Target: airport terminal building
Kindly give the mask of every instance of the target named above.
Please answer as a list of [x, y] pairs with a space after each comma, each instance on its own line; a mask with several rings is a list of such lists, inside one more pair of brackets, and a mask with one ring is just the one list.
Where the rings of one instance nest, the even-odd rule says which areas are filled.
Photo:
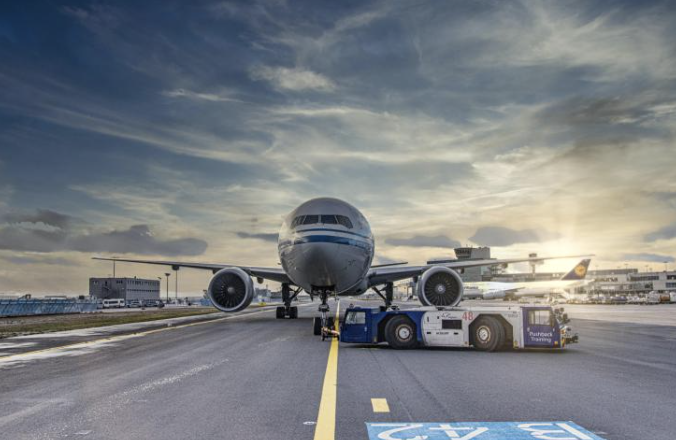
[[125, 301], [136, 300], [160, 300], [160, 281], [156, 279], [126, 278], [89, 278], [89, 296], [101, 299], [124, 299]]

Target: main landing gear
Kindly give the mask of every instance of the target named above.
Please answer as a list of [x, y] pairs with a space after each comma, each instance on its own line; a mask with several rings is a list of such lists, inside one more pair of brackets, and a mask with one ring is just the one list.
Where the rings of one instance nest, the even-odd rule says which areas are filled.
[[314, 317], [313, 326], [314, 335], [322, 336], [322, 340], [335, 337], [339, 339], [339, 334], [335, 328], [335, 322], [334, 318], [328, 315], [330, 309], [327, 303], [328, 297], [333, 291], [329, 289], [321, 289], [313, 291], [313, 295], [319, 296], [321, 300], [318, 310], [322, 317]]
[[384, 307], [381, 306], [382, 311], [385, 311], [390, 308], [394, 309], [398, 306], [392, 306], [393, 298], [393, 283], [386, 283], [384, 289], [384, 295], [375, 285], [371, 288], [382, 298], [385, 303]]
[[292, 301], [297, 297], [301, 289], [294, 290], [292, 291], [288, 283], [284, 283], [282, 286], [282, 297], [284, 304], [284, 306], [277, 307], [276, 312], [276, 319], [283, 319], [288, 317], [290, 319], [298, 319], [298, 308], [295, 306], [291, 306]]

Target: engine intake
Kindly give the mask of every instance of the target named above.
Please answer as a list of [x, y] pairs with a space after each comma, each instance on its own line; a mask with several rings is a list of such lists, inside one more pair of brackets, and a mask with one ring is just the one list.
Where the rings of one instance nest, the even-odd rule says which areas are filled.
[[464, 287], [463, 282], [459, 275], [453, 270], [443, 266], [433, 266], [424, 272], [417, 284], [417, 291], [418, 297], [421, 303], [426, 306], [456, 306], [462, 299]]
[[254, 288], [253, 281], [249, 275], [240, 268], [224, 268], [217, 272], [210, 281], [207, 293], [214, 306], [220, 310], [226, 312], [236, 312], [244, 309], [250, 305], [254, 295]]

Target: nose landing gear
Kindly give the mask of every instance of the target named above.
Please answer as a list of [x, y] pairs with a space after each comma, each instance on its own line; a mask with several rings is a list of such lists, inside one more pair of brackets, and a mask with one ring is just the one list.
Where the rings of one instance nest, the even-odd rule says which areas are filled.
[[330, 309], [329, 305], [327, 304], [328, 296], [332, 293], [332, 289], [320, 289], [314, 291], [313, 294], [317, 295], [321, 298], [321, 303], [318, 308], [318, 309], [322, 317], [315, 317], [313, 323], [314, 335], [321, 336], [323, 341], [327, 338], [339, 338], [339, 334], [335, 327], [335, 321], [333, 317], [328, 316]]

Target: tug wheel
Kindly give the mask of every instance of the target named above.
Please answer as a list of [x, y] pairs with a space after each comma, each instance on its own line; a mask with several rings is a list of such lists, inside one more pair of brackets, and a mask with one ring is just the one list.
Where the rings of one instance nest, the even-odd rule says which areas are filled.
[[505, 332], [503, 327], [499, 321], [493, 317], [489, 316], [483, 316], [478, 319], [472, 324], [471, 339], [472, 344], [477, 350], [484, 351], [494, 351], [504, 344], [505, 336]]
[[397, 349], [411, 349], [417, 347], [417, 333], [415, 324], [406, 316], [395, 316], [385, 325], [385, 339], [392, 348]]

